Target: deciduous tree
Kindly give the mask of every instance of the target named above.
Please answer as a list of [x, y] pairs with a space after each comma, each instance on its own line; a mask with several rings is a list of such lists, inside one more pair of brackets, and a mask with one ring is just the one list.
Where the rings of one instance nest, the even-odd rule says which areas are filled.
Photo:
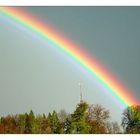
[[109, 111], [105, 109], [105, 108], [100, 105], [96, 104], [98, 105], [91, 105], [88, 110], [88, 114], [87, 119], [90, 126], [90, 133], [99, 134], [103, 133], [107, 133], [106, 130], [106, 122], [108, 118], [109, 120], [110, 114], [109, 116]]
[[133, 106], [127, 107], [127, 109], [123, 112], [122, 125], [125, 131], [125, 133], [140, 133], [140, 107], [138, 104], [137, 106]]

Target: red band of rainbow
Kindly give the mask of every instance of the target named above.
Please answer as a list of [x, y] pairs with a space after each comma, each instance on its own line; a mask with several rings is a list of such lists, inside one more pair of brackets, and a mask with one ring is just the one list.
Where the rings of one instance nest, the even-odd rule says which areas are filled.
[[48, 40], [54, 44], [53, 46], [61, 50], [59, 51], [64, 51], [65, 53], [71, 57], [78, 63], [87, 71], [93, 76], [97, 79], [98, 79], [100, 83], [104, 85], [109, 91], [111, 93], [125, 106], [129, 106], [134, 105], [140, 103], [132, 96], [134, 96], [132, 92], [124, 87], [121, 83], [120, 81], [116, 80], [116, 78], [100, 64], [98, 62], [95, 58], [92, 57], [82, 49], [70, 41], [65, 38], [57, 32], [55, 32], [53, 28], [45, 24], [44, 24], [38, 19], [37, 18], [30, 15], [24, 11], [17, 8], [11, 7], [0, 7], [0, 13], [1, 13], [15, 21], [19, 24], [23, 26], [34, 33]]

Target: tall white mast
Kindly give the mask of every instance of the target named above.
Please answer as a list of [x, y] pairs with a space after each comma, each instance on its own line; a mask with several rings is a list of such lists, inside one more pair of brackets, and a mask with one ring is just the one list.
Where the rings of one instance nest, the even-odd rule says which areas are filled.
[[83, 102], [82, 89], [82, 85], [79, 81], [80, 94], [80, 102]]

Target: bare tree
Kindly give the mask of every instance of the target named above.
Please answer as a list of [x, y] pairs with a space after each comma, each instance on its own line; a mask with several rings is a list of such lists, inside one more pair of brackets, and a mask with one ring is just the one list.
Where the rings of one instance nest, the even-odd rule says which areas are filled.
[[109, 111], [105, 109], [105, 108], [100, 105], [96, 104], [98, 105], [91, 105], [88, 110], [87, 121], [89, 122], [90, 128], [90, 133], [99, 134], [107, 133], [106, 130], [106, 122], [109, 117], [110, 119]]
[[59, 119], [61, 123], [64, 123], [69, 116], [71, 114], [69, 114], [63, 109], [59, 111], [58, 116]]
[[98, 105], [92, 105], [89, 107], [88, 114], [88, 120], [95, 120], [99, 122], [105, 122], [109, 117], [110, 119], [110, 116], [109, 111], [105, 109], [105, 108], [100, 105], [96, 104]]

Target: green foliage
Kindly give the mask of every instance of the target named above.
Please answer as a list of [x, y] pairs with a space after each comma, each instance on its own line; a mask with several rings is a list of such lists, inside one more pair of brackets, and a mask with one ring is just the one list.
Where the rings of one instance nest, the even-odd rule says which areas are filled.
[[70, 117], [67, 117], [65, 122], [64, 123], [63, 129], [66, 134], [70, 134], [71, 132], [71, 122], [72, 124], [71, 119]]
[[25, 134], [29, 134], [32, 133], [32, 127], [29, 115], [26, 113], [25, 116], [25, 128], [24, 132]]
[[40, 134], [52, 133], [48, 130], [50, 130], [47, 118], [46, 117], [44, 113], [43, 116], [39, 115], [36, 117], [35, 122], [35, 133]]
[[36, 130], [36, 126], [37, 126], [35, 122], [36, 120], [35, 121], [35, 116], [32, 110], [31, 110], [29, 114], [26, 113], [25, 116], [25, 129], [24, 133], [26, 134], [30, 134], [30, 133], [34, 134], [37, 133]]
[[9, 116], [3, 117], [1, 119], [1, 125], [3, 133], [10, 133], [13, 134], [18, 132], [16, 130], [17, 126], [16, 121], [14, 116], [7, 115]]
[[52, 115], [50, 112], [49, 114], [47, 120], [48, 118], [48, 122], [51, 129], [52, 133], [56, 134], [60, 134], [60, 130], [61, 126], [60, 128], [60, 122], [57, 114], [56, 111], [53, 111]]
[[127, 108], [123, 113], [122, 123], [124, 130], [124, 131], [121, 130], [120, 125], [116, 122], [111, 122], [107, 120], [111, 117], [110, 116], [109, 111], [104, 108], [103, 106], [99, 105], [93, 105], [89, 106], [86, 102], [81, 101], [76, 107], [74, 112], [72, 114], [68, 114], [65, 110], [61, 110], [58, 114], [55, 110], [51, 114], [50, 112], [46, 118], [45, 114], [36, 116], [32, 110], [28, 113], [15, 115], [9, 115], [0, 118], [0, 134], [119, 134], [124, 132], [125, 133], [140, 134], [140, 106], [132, 106]]
[[125, 131], [125, 133], [130, 133], [135, 134], [140, 133], [140, 106], [136, 105], [138, 106], [131, 106], [129, 107], [123, 112], [122, 125]]
[[18, 124], [18, 132], [19, 134], [23, 134], [25, 129], [25, 123], [26, 125], [25, 118], [25, 114], [19, 114], [18, 119], [17, 126]]
[[71, 116], [70, 131], [72, 134], [85, 134], [89, 133], [89, 126], [86, 120], [87, 116], [87, 114], [88, 104], [85, 102], [81, 102], [81, 103], [77, 105], [76, 109], [72, 115]]

